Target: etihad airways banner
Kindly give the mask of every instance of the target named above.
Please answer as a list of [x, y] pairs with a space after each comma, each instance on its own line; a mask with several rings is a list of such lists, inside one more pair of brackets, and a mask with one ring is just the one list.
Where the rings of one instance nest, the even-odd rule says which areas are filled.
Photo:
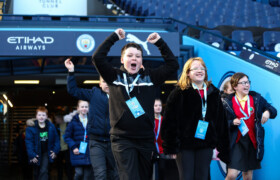
[[[0, 56], [91, 56], [96, 49], [112, 32], [92, 31], [90, 32], [80, 31], [10, 31], [0, 30]], [[120, 56], [121, 49], [126, 43], [133, 42], [140, 44], [143, 50], [143, 56], [161, 56], [160, 52], [156, 46], [147, 42], [146, 40], [148, 36], [151, 32], [126, 32], [126, 39], [117, 42], [111, 49], [108, 56]], [[180, 46], [179, 39], [179, 34], [176, 32], [161, 32], [160, 35], [168, 45], [171, 49], [175, 56], [179, 56], [179, 50]]]

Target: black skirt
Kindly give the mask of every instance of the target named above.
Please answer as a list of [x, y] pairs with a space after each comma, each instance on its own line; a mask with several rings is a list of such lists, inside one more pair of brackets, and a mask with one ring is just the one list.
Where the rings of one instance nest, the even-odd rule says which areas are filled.
[[234, 146], [231, 153], [231, 161], [229, 165], [228, 164], [228, 168], [239, 170], [245, 172], [249, 170], [261, 169], [260, 161], [256, 159], [256, 150], [253, 145], [248, 134], [248, 132], [245, 136], [241, 136], [240, 140]]

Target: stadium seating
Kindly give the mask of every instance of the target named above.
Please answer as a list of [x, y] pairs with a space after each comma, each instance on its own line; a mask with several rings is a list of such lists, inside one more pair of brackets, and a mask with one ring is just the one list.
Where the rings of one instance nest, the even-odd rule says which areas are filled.
[[222, 33], [220, 31], [216, 30], [209, 30], [207, 31], [201, 31], [200, 33], [200, 37], [199, 39], [204, 42], [220, 49], [224, 49], [224, 44], [225, 44], [222, 38], [219, 37], [212, 34], [206, 32], [211, 32], [219, 35], [222, 36]]
[[280, 31], [265, 31], [263, 34], [263, 46], [261, 48], [262, 50], [267, 51], [271, 51], [280, 52]]
[[248, 27], [252, 26], [259, 27], [271, 28], [276, 27], [280, 27], [276, 22], [280, 21], [280, 7], [273, 7], [268, 4], [263, 4], [249, 0], [225, 0], [221, 1], [211, 0], [187, 0], [189, 1], [181, 0], [176, 0], [172, 1], [168, 0], [113, 0], [117, 5], [127, 13], [131, 15], [149, 16], [166, 17], [171, 17], [175, 19], [194, 19], [199, 25], [207, 27], [212, 28], [219, 24], [224, 25], [228, 25], [240, 27]]
[[[252, 32], [247, 30], [234, 30], [232, 33], [232, 40], [239, 42], [239, 43], [244, 44], [251, 47], [256, 47], [256, 43], [254, 41]], [[242, 50], [242, 46], [239, 45], [235, 43], [231, 43], [230, 47], [229, 45], [229, 50]]]

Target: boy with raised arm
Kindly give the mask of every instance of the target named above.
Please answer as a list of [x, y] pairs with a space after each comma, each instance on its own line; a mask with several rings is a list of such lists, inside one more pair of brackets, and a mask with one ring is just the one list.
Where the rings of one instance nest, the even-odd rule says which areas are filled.
[[66, 59], [65, 62], [65, 66], [68, 70], [69, 74], [67, 80], [67, 90], [69, 94], [78, 99], [90, 102], [89, 103], [88, 129], [89, 131], [89, 142], [90, 158], [94, 173], [95, 180], [108, 180], [106, 179], [119, 180], [114, 158], [112, 153], [109, 132], [110, 128], [109, 119], [109, 112], [108, 97], [109, 90], [107, 85], [101, 76], [99, 85], [101, 89], [94, 87], [92, 89], [88, 89], [80, 88], [77, 86], [74, 74], [74, 65], [70, 59]]
[[126, 38], [124, 29], [118, 29], [108, 37], [98, 48], [93, 55], [92, 59], [95, 66], [99, 73], [108, 84], [110, 97], [109, 101], [110, 117], [111, 130], [110, 130], [112, 146], [112, 150], [115, 158], [121, 180], [147, 180], [151, 178], [152, 174], [152, 157], [155, 151], [154, 138], [154, 115], [153, 108], [155, 97], [157, 87], [164, 83], [178, 68], [178, 62], [170, 49], [158, 33], [153, 33], [148, 36], [147, 41], [157, 46], [165, 62], [163, 65], [155, 69], [142, 68], [143, 59], [142, 61], [143, 52], [141, 46], [135, 43], [128, 43], [122, 48], [121, 55], [121, 68], [114, 68], [106, 59], [108, 53], [116, 41]]

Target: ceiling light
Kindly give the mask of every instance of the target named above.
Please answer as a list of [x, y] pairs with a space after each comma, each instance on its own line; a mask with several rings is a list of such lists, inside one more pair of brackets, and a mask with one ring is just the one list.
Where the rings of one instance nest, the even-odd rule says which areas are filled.
[[8, 98], [6, 95], [7, 94], [3, 94], [3, 96], [7, 102]]
[[99, 84], [100, 82], [100, 80], [86, 80], [82, 83], [87, 84]]
[[10, 100], [8, 100], [8, 103], [12, 109], [13, 105]]
[[39, 84], [40, 81], [38, 80], [14, 80], [14, 84]]
[[169, 80], [165, 81], [165, 84], [176, 84], [177, 82], [177, 80]]

